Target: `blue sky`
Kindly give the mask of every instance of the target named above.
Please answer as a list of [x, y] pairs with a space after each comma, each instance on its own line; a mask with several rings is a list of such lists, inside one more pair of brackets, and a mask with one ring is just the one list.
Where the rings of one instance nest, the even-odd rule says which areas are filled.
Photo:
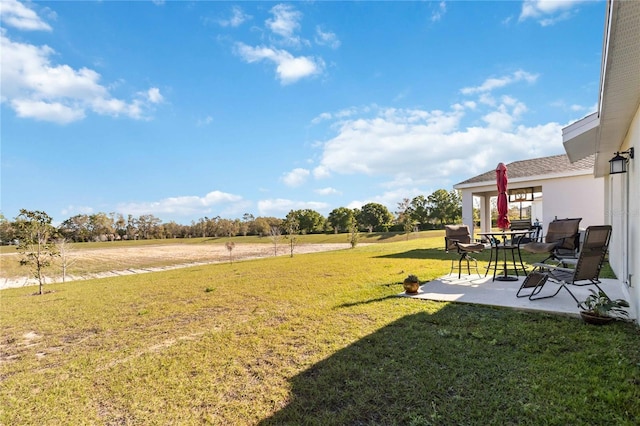
[[292, 209], [312, 208], [326, 216], [335, 207], [359, 207], [368, 202], [384, 203], [393, 212], [402, 199], [430, 193], [512, 161], [563, 153], [561, 128], [597, 109], [605, 5], [604, 1], [396, 2], [223, 2], [181, 1], [25, 2], [1, 0], [1, 212], [12, 220], [22, 208], [45, 211], [58, 223], [74, 215], [95, 213], [152, 214], [163, 220], [186, 224], [203, 217], [284, 216]]

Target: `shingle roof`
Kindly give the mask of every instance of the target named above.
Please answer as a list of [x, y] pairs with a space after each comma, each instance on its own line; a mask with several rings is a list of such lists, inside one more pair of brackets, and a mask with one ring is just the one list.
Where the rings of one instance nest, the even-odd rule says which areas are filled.
[[[594, 154], [571, 164], [567, 155], [558, 155], [533, 159], [517, 161], [507, 164], [508, 174], [509, 179], [518, 178], [522, 178], [552, 174], [556, 174], [561, 172], [593, 170], [595, 158]], [[486, 182], [495, 182], [496, 176], [494, 169], [459, 183], [457, 185]]]

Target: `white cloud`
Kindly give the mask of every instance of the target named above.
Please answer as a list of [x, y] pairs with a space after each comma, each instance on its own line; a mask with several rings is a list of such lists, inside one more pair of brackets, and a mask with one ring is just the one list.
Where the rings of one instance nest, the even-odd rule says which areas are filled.
[[311, 201], [297, 201], [277, 198], [279, 199], [272, 199], [262, 200], [257, 203], [258, 207], [258, 214], [261, 216], [270, 216], [281, 217], [285, 215], [291, 210], [308, 209], [319, 211], [325, 210], [330, 207], [327, 203]]
[[213, 121], [213, 117], [209, 116], [207, 116], [203, 118], [197, 120], [197, 126], [206, 126], [212, 123]]
[[336, 49], [340, 47], [341, 43], [336, 34], [332, 32], [328, 31], [323, 31], [322, 26], [316, 26], [316, 33], [315, 40], [316, 44], [324, 46], [328, 46], [332, 48], [332, 49]]
[[123, 115], [136, 119], [146, 118], [146, 112], [150, 109], [150, 105], [161, 102], [163, 98], [158, 88], [152, 88], [147, 91], [137, 94], [138, 98], [129, 102], [112, 97], [106, 87], [100, 84], [100, 74], [86, 67], [75, 69], [66, 64], [58, 65], [52, 64], [50, 58], [57, 53], [48, 46], [38, 46], [12, 41], [3, 29], [0, 33], [2, 55], [0, 57], [0, 77], [3, 83], [2, 102], [6, 102], [15, 110], [17, 116], [65, 124], [85, 118], [87, 109], [99, 114], [116, 116]]
[[[525, 104], [512, 97], [503, 96], [497, 106], [474, 103], [473, 107], [456, 104], [448, 111], [435, 111], [379, 108], [370, 116], [362, 114], [338, 122], [335, 136], [320, 145], [321, 153], [319, 163], [313, 171], [314, 177], [319, 178], [339, 174], [361, 174], [366, 176], [388, 178], [388, 188], [402, 187], [406, 192], [421, 186], [440, 187], [453, 184], [448, 179], [461, 174], [471, 176], [488, 170], [500, 161], [504, 162], [562, 153], [562, 124], [550, 123], [542, 126], [528, 127], [519, 123], [527, 109]], [[464, 127], [463, 120], [475, 124]], [[475, 117], [468, 117], [472, 112]]]
[[276, 49], [262, 46], [258, 47], [252, 47], [240, 42], [236, 43], [236, 53], [248, 63], [258, 62], [264, 60], [270, 61], [276, 65], [276, 72], [281, 83], [285, 85], [295, 82], [303, 78], [319, 74], [323, 71], [325, 65], [322, 59], [303, 56], [295, 57], [285, 50]]
[[292, 187], [296, 187], [301, 185], [305, 183], [310, 174], [309, 170], [301, 168], [296, 168], [282, 177], [283, 182], [288, 186]]
[[533, 83], [537, 80], [538, 76], [537, 74], [532, 74], [523, 70], [519, 70], [509, 75], [496, 78], [490, 78], [484, 81], [480, 86], [474, 87], [467, 87], [460, 90], [461, 93], [467, 95], [471, 94], [491, 92], [496, 89], [504, 87], [517, 82], [524, 81], [529, 83]]
[[78, 214], [93, 214], [95, 210], [91, 207], [87, 206], [80, 206], [70, 205], [63, 209], [62, 208], [61, 214], [64, 216], [74, 216]]
[[328, 195], [341, 194], [341, 192], [331, 187], [327, 187], [325, 188], [315, 189], [317, 190], [313, 191], [320, 195], [324, 195], [326, 196]]
[[585, 113], [587, 115], [592, 112], [597, 111], [598, 107], [598, 103], [597, 102], [589, 106], [587, 106], [576, 104], [567, 105], [564, 100], [556, 100], [558, 101], [551, 102], [550, 105], [555, 108], [558, 108], [564, 111], [579, 112]]
[[574, 14], [578, 4], [583, 3], [590, 0], [524, 0], [520, 16], [518, 21], [523, 21], [527, 19], [536, 19], [540, 25], [545, 26], [552, 25], [560, 21], [568, 19]]
[[152, 87], [154, 88], [150, 88], [146, 93], [146, 96], [149, 102], [154, 103], [154, 104], [161, 103], [164, 99], [160, 92], [158, 88]]
[[252, 18], [250, 15], [245, 14], [241, 7], [237, 6], [233, 6], [231, 12], [231, 17], [227, 19], [217, 21], [222, 27], [238, 27], [248, 20]]
[[229, 205], [240, 203], [245, 204], [241, 196], [218, 191], [213, 191], [208, 193], [204, 197], [194, 196], [186, 196], [170, 197], [157, 201], [133, 203], [122, 203], [117, 206], [117, 211], [123, 213], [131, 214], [135, 216], [146, 214], [152, 214], [160, 216], [163, 214], [169, 214], [181, 216], [204, 215], [211, 213], [213, 206], [219, 206], [219, 208]]
[[323, 121], [329, 120], [332, 118], [332, 114], [325, 112], [320, 114], [311, 121], [312, 124], [317, 124]]
[[317, 179], [327, 178], [331, 176], [331, 173], [327, 167], [321, 165], [314, 168], [313, 173], [314, 177]]
[[431, 20], [432, 22], [436, 22], [441, 20], [443, 15], [446, 13], [446, 1], [442, 1], [438, 4], [438, 8], [432, 13]]
[[445, 113], [438, 111], [405, 110], [388, 108], [379, 110], [376, 116], [369, 118], [359, 118], [343, 121], [340, 126], [337, 136], [324, 144], [321, 165], [326, 171], [338, 173], [355, 173], [374, 174], [380, 171], [398, 170], [402, 163], [427, 154], [430, 155], [437, 154], [440, 148], [436, 142], [430, 140], [455, 130], [463, 114], [459, 111]]
[[[298, 34], [301, 28], [302, 13], [290, 4], [278, 4], [269, 9], [273, 17], [265, 20], [267, 39], [262, 45], [251, 45], [244, 42], [234, 42], [234, 53], [248, 63], [267, 61], [275, 65], [275, 70], [278, 80], [284, 85], [295, 83], [301, 79], [321, 74], [325, 71], [326, 64], [321, 57], [308, 55], [293, 55], [289, 49], [309, 48], [311, 44], [308, 40], [301, 38]], [[334, 33], [323, 31], [319, 25], [316, 29], [316, 43], [336, 48], [341, 44]]]
[[0, 20], [7, 25], [21, 30], [38, 31], [50, 31], [53, 29], [38, 16], [36, 12], [16, 0], [2, 0], [0, 3]]
[[506, 131], [513, 129], [513, 123], [520, 119], [523, 113], [527, 111], [526, 105], [509, 96], [502, 96], [502, 103], [494, 110], [481, 117], [489, 126], [491, 128]]
[[84, 109], [69, 107], [57, 102], [47, 102], [35, 100], [23, 99], [13, 99], [10, 104], [16, 113], [18, 117], [25, 118], [32, 118], [47, 121], [56, 122], [60, 124], [66, 124], [85, 118]]
[[315, 117], [311, 122], [313, 124], [318, 124], [324, 121], [335, 119], [344, 119], [359, 113], [364, 113], [369, 112], [371, 107], [367, 107], [361, 108], [352, 107], [343, 109], [334, 113], [328, 112], [324, 112]]
[[300, 21], [302, 18], [302, 13], [296, 10], [292, 5], [286, 4], [278, 4], [269, 11], [273, 14], [273, 19], [267, 19], [265, 23], [268, 28], [274, 33], [282, 37], [285, 42], [296, 45], [300, 44], [300, 39], [293, 34], [300, 29]]

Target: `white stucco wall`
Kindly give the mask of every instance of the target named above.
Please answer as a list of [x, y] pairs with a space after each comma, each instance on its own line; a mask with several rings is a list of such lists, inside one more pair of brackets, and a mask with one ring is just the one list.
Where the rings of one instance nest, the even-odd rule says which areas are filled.
[[543, 200], [543, 215], [542, 219], [545, 235], [548, 224], [555, 218], [582, 218], [579, 228], [584, 229], [591, 225], [600, 225], [605, 224], [605, 210], [604, 206], [605, 178], [595, 178], [591, 175], [580, 175], [582, 176], [569, 177], [544, 181], [542, 186]]
[[612, 238], [610, 245], [610, 264], [620, 281], [626, 283], [629, 294], [630, 302], [633, 306], [636, 313], [640, 315], [640, 175], [638, 163], [640, 159], [640, 108], [638, 108], [620, 150], [625, 151], [631, 147], [635, 148], [635, 158], [628, 162], [628, 173], [609, 176], [607, 180], [605, 199], [606, 219], [613, 227]]

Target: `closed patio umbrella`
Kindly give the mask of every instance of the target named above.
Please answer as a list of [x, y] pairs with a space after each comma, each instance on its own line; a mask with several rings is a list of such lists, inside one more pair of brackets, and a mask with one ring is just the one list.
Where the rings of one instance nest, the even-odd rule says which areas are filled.
[[498, 193], [497, 206], [498, 213], [497, 220], [497, 227], [505, 231], [510, 226], [510, 222], [508, 218], [508, 214], [507, 187], [508, 180], [507, 175], [507, 167], [503, 163], [499, 163], [496, 169], [496, 177]]

